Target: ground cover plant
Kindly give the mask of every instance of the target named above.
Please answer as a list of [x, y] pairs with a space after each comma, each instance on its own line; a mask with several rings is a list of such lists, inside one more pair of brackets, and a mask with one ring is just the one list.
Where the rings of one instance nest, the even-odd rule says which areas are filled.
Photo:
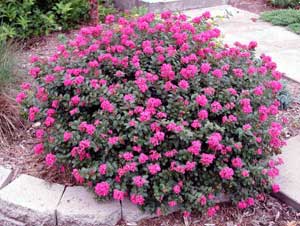
[[278, 174], [277, 165], [282, 163], [282, 159], [270, 160], [271, 155], [278, 153], [284, 142], [281, 137], [281, 125], [274, 120], [280, 104], [276, 97], [282, 86], [280, 82], [281, 73], [276, 70], [276, 65], [270, 57], [263, 55], [259, 58], [255, 58], [255, 41], [245, 45], [237, 43], [232, 47], [223, 44], [219, 41], [220, 31], [210, 24], [210, 14], [207, 12], [189, 22], [184, 14], [174, 15], [168, 11], [157, 17], [153, 14], [147, 14], [132, 20], [108, 16], [104, 25], [82, 28], [74, 40], [59, 46], [56, 54], [46, 60], [34, 57], [30, 60], [34, 65], [28, 73], [35, 79], [36, 84], [25, 83], [20, 86], [23, 90], [16, 98], [23, 108], [23, 114], [32, 122], [41, 122], [40, 128], [35, 128], [35, 135], [39, 142], [34, 148], [35, 153], [45, 155], [45, 163], [51, 167], [71, 168], [77, 183], [84, 184], [93, 189], [98, 198], [121, 200], [127, 197], [135, 204], [146, 210], [162, 215], [168, 208], [179, 207], [187, 217], [193, 210], [205, 211], [210, 217], [214, 215], [219, 208], [215, 203], [217, 194], [224, 193], [241, 209], [251, 206], [258, 200], [262, 199], [265, 192], [279, 192], [279, 186], [271, 181]]
[[300, 1], [298, 0], [271, 0], [269, 1], [272, 5], [280, 7], [286, 7], [284, 8], [291, 7], [295, 7], [300, 6]]
[[283, 9], [281, 10], [277, 10], [265, 12], [261, 14], [261, 18], [265, 21], [272, 23], [273, 25], [286, 26], [287, 26], [288, 29], [298, 34], [300, 34], [300, 10], [292, 9]]

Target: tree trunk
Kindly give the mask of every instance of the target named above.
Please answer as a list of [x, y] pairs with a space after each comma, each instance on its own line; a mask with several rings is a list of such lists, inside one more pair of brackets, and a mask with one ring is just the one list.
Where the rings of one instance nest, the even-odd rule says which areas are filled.
[[98, 0], [89, 0], [90, 6], [90, 21], [91, 25], [97, 25], [98, 23], [99, 18], [98, 13]]

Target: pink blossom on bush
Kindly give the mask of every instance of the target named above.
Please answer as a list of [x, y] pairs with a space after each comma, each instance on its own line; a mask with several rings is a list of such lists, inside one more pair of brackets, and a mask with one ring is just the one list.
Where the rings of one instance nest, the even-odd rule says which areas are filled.
[[234, 172], [232, 168], [228, 167], [224, 167], [224, 169], [223, 167], [219, 173], [219, 175], [220, 175], [222, 179], [231, 180], [234, 174]]
[[109, 193], [110, 188], [110, 184], [106, 182], [100, 182], [102, 183], [97, 183], [95, 187], [95, 193], [99, 196], [107, 196]]

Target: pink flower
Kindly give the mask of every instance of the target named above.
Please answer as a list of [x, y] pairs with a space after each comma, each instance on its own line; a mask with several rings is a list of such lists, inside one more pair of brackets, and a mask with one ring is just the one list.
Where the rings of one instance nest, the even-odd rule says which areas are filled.
[[170, 207], [175, 207], [177, 204], [177, 202], [175, 201], [169, 201], [168, 204]]
[[55, 119], [51, 117], [47, 117], [44, 123], [47, 127], [50, 127], [54, 124], [55, 120]]
[[74, 95], [71, 99], [71, 103], [73, 106], [77, 106], [80, 102], [80, 98], [77, 94], [75, 97]]
[[178, 85], [181, 89], [186, 90], [189, 88], [189, 83], [185, 80], [181, 80], [178, 84]]
[[206, 197], [203, 195], [199, 198], [199, 202], [202, 206], [206, 205], [207, 201]]
[[146, 181], [143, 177], [139, 176], [135, 176], [134, 178], [133, 176], [133, 181], [134, 185], [136, 185], [138, 187], [142, 187], [146, 182]]
[[249, 175], [249, 171], [247, 170], [242, 170], [241, 175], [244, 177], [248, 177]]
[[109, 193], [110, 188], [110, 184], [106, 182], [100, 182], [102, 183], [97, 183], [94, 190], [95, 190], [95, 193], [99, 196], [103, 196], [103, 197], [108, 195]]
[[204, 120], [208, 118], [208, 112], [205, 110], [200, 110], [198, 113], [198, 117], [200, 120]]
[[138, 194], [131, 194], [130, 197], [130, 199], [133, 204], [140, 205], [144, 205], [144, 201], [145, 201], [143, 196]]
[[215, 158], [215, 155], [213, 154], [208, 154], [204, 153], [202, 154], [201, 155], [201, 161], [200, 159], [201, 164], [205, 165], [203, 166], [208, 166], [212, 163]]
[[124, 198], [125, 192], [121, 191], [117, 189], [114, 189], [113, 194], [113, 198], [116, 200], [123, 200]]
[[274, 184], [273, 183], [272, 188], [273, 193], [278, 193], [280, 190], [280, 186], [278, 184]]
[[107, 171], [107, 165], [106, 164], [103, 164], [99, 165], [98, 171], [100, 175], [105, 175]]
[[221, 69], [220, 69], [215, 69], [212, 73], [212, 75], [220, 79], [221, 77], [222, 79], [223, 73]]
[[106, 111], [110, 113], [112, 113], [114, 111], [114, 107], [108, 100], [104, 100], [101, 102], [101, 106], [102, 110]]
[[27, 98], [27, 95], [23, 92], [22, 92], [18, 94], [16, 98], [16, 102], [20, 104], [24, 101], [23, 100]]
[[242, 160], [238, 157], [237, 157], [233, 159], [232, 158], [232, 162], [231, 160], [233, 167], [237, 168], [241, 168], [243, 165], [243, 164]]
[[84, 178], [82, 177], [77, 169], [73, 169], [72, 174], [77, 182], [77, 183], [82, 184], [84, 182]]
[[210, 149], [215, 150], [220, 150], [222, 146], [220, 143], [222, 140], [222, 135], [220, 133], [216, 132], [212, 134], [211, 134], [208, 139], [207, 143], [208, 143]]
[[175, 185], [174, 187], [173, 185], [173, 191], [175, 194], [179, 194], [181, 191], [181, 187], [179, 185]]
[[228, 180], [232, 179], [232, 178], [234, 174], [234, 172], [232, 168], [228, 167], [223, 167], [225, 168], [222, 168], [220, 172], [219, 173], [219, 174], [223, 180], [224, 179]]
[[201, 73], [206, 74], [208, 74], [209, 70], [210, 72], [211, 66], [209, 63], [202, 63], [200, 69]]
[[34, 146], [34, 153], [37, 154], [41, 154], [44, 150], [44, 145], [41, 143], [40, 143]]
[[156, 163], [157, 164], [151, 164], [147, 166], [149, 167], [147, 167], [151, 175], [155, 175], [156, 174], [160, 171], [161, 171], [160, 165]]
[[65, 142], [69, 141], [72, 137], [72, 132], [66, 132], [68, 131], [64, 132], [64, 137], [63, 135], [64, 142]]
[[247, 202], [243, 200], [241, 201], [239, 201], [238, 204], [238, 208], [241, 209], [246, 209], [247, 207]]
[[196, 101], [200, 106], [204, 107], [207, 103], [208, 101], [205, 95], [199, 95], [196, 97]]
[[53, 165], [56, 161], [56, 156], [50, 153], [48, 154], [47, 154], [45, 159], [47, 167], [48, 166], [53, 166]]
[[194, 155], [199, 155], [199, 154], [201, 147], [201, 142], [197, 140], [196, 141], [192, 141], [192, 146], [188, 147], [188, 152]]
[[108, 142], [110, 145], [114, 145], [115, 144], [119, 141], [119, 137], [110, 137], [109, 139], [108, 137]]
[[36, 138], [41, 139], [42, 139], [45, 133], [46, 132], [42, 129], [37, 129], [35, 132], [35, 134]]
[[211, 110], [213, 113], [217, 113], [218, 111], [222, 110], [222, 106], [219, 102], [215, 101], [211, 104]]

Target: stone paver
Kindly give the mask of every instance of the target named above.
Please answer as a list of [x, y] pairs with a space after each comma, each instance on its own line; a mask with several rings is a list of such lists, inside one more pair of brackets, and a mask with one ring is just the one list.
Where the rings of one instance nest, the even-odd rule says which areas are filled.
[[280, 176], [276, 178], [275, 182], [279, 184], [281, 188], [281, 194], [278, 195], [278, 197], [282, 198], [290, 204], [299, 210], [300, 210], [300, 166], [299, 162], [300, 158], [300, 135], [292, 138], [287, 141], [287, 146], [283, 148], [283, 153], [279, 156], [282, 157], [285, 163], [279, 167], [280, 172]]
[[100, 202], [96, 200], [94, 194], [83, 187], [79, 186], [73, 187], [68, 187], [64, 193], [62, 198], [57, 208], [57, 212], [58, 226], [64, 226], [68, 225], [77, 226], [112, 226], [116, 224], [121, 218], [121, 206], [119, 202], [111, 201]]
[[0, 167], [0, 189], [7, 185], [11, 180], [13, 175], [13, 171], [10, 169], [5, 168], [1, 166]]
[[[0, 225], [22, 225], [22, 223], [26, 223], [26, 225], [52, 226], [56, 225], [56, 221], [55, 210], [58, 203], [62, 195], [64, 190], [64, 186], [56, 184], [50, 184], [40, 179], [31, 176], [25, 175], [20, 175], [20, 176], [0, 191], [0, 215], [3, 215], [0, 218]], [[11, 224], [4, 218], [9, 218], [12, 223]]]
[[147, 219], [155, 217], [158, 217], [154, 214], [150, 214], [145, 212], [143, 212], [135, 205], [131, 203], [128, 199], [124, 199], [122, 202], [122, 218], [129, 224], [133, 224], [143, 219]]
[[294, 33], [289, 31], [285, 27], [274, 26], [269, 23], [264, 22], [259, 19], [259, 15], [246, 11], [238, 9], [228, 5], [213, 7], [209, 8], [185, 11], [185, 14], [194, 17], [207, 10], [211, 12], [213, 16], [221, 16], [229, 18], [218, 19], [217, 22], [224, 37], [224, 43], [232, 44], [237, 41], [246, 44], [253, 40], [258, 42], [257, 55], [264, 53], [271, 56], [277, 64], [280, 71], [284, 73], [289, 78], [300, 83], [300, 36]]

